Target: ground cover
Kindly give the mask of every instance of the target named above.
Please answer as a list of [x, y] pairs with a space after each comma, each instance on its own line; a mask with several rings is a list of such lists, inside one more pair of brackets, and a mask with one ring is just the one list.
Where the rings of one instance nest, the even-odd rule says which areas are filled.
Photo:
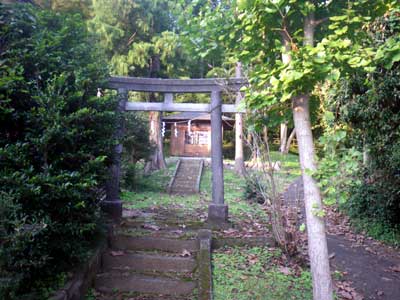
[[235, 299], [239, 300], [252, 299], [312, 299], [312, 295], [311, 276], [309, 272], [300, 268], [288, 265], [288, 261], [279, 249], [268, 247], [235, 247], [219, 249], [213, 253], [213, 261], [214, 299], [226, 300]]

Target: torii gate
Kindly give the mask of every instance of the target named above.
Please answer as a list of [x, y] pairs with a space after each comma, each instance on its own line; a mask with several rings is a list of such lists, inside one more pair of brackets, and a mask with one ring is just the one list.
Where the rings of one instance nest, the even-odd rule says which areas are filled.
[[[222, 144], [222, 112], [229, 113], [235, 113], [240, 112], [235, 104], [222, 104], [221, 92], [239, 92], [240, 88], [247, 83], [243, 78], [221, 79], [223, 78], [205, 79], [166, 79], [123, 77], [110, 77], [107, 87], [111, 89], [117, 89], [119, 101], [118, 110], [119, 114], [125, 111], [151, 111], [174, 112], [206, 112], [211, 114], [211, 154], [212, 176], [212, 200], [209, 205], [208, 210], [208, 220], [215, 223], [221, 223], [226, 221], [228, 216], [228, 207], [224, 202], [224, 188], [223, 167]], [[111, 178], [107, 184], [106, 190], [107, 194], [106, 199], [103, 203], [103, 209], [113, 217], [118, 218], [122, 216], [122, 202], [119, 196], [122, 144], [118, 144], [114, 149], [113, 158], [113, 163], [111, 167]], [[173, 103], [173, 93], [210, 93], [211, 97], [211, 104], [187, 103]], [[164, 102], [128, 102], [128, 91], [153, 92], [164, 93]], [[115, 136], [119, 139], [123, 138], [124, 128], [123, 121], [121, 120]]]

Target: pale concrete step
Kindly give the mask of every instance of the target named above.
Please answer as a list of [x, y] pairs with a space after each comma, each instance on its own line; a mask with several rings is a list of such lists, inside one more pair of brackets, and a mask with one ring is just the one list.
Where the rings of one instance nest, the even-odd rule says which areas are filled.
[[192, 189], [172, 189], [171, 192], [171, 194], [173, 194], [185, 196], [193, 195], [196, 192]]
[[[187, 295], [191, 294], [196, 286], [194, 282], [168, 278], [147, 276], [143, 275], [111, 272], [112, 273], [106, 273], [98, 274], [95, 281], [95, 288], [101, 292], [134, 292], [150, 294], [169, 295]], [[159, 299], [163, 299], [161, 296]]]
[[185, 250], [192, 252], [198, 251], [199, 246], [197, 240], [184, 240], [164, 238], [154, 237], [137, 237], [126, 235], [119, 234], [111, 238], [110, 242], [113, 249], [128, 250], [140, 250], [161, 251], [170, 252], [181, 253]]
[[181, 194], [183, 195], [192, 194], [197, 192], [197, 180], [201, 165], [202, 165], [202, 160], [181, 160], [181, 162], [170, 191], [175, 194]]
[[193, 188], [194, 182], [193, 184], [183, 183], [178, 183], [174, 185], [173, 189], [179, 189], [190, 190], [194, 190], [194, 186]]
[[104, 269], [132, 269], [136, 272], [150, 271], [163, 272], [168, 272], [183, 273], [192, 272], [196, 266], [196, 262], [193, 258], [189, 257], [182, 257], [159, 255], [129, 253], [125, 253], [124, 255], [113, 256], [111, 252], [106, 252], [103, 256], [102, 260]]
[[153, 230], [162, 234], [165, 233], [165, 237], [176, 236], [180, 232], [193, 232], [193, 230], [201, 229], [207, 226], [204, 222], [200, 221], [194, 221], [182, 219], [174, 219], [160, 220], [156, 219], [151, 222], [144, 223], [143, 221], [132, 219], [125, 219], [120, 225], [121, 227], [118, 233], [124, 235], [139, 236], [143, 236], [141, 232], [154, 229], [155, 228], [151, 226], [157, 226], [159, 230]]
[[175, 181], [183, 181], [192, 182], [197, 180], [197, 174], [196, 176], [187, 174], [180, 174], [175, 177]]

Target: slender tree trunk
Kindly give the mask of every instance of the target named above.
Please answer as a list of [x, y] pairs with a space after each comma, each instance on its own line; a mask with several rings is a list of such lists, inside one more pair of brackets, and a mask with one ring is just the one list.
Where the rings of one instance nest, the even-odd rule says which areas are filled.
[[[146, 163], [145, 170], [144, 170], [146, 174], [154, 170], [165, 169], [166, 167], [163, 150], [163, 139], [161, 133], [161, 112], [155, 111], [151, 111], [149, 114], [150, 134], [149, 138], [152, 145], [154, 147], [152, 155], [150, 157], [150, 161]], [[151, 61], [149, 71], [149, 77], [154, 78], [159, 76], [160, 68], [160, 59], [158, 55], [151, 56]], [[154, 93], [150, 93], [150, 101], [155, 102], [155, 97]]]
[[[243, 117], [241, 113], [236, 113], [235, 116], [235, 171], [238, 175], [243, 176], [245, 172], [244, 158], [243, 145]], [[242, 75], [241, 69], [242, 67], [240, 62], [238, 62], [236, 66], [236, 72], [235, 76], [240, 78]], [[243, 96], [241, 92], [238, 92], [237, 95], [236, 100], [236, 104], [239, 104], [241, 101]]]
[[[305, 94], [292, 98], [292, 104], [293, 116], [299, 150], [300, 163], [304, 188], [304, 198], [306, 214], [306, 218], [308, 242], [308, 250], [310, 261], [313, 285], [313, 300], [333, 300], [333, 290], [329, 262], [325, 226], [323, 217], [317, 213], [322, 211], [322, 203], [320, 191], [316, 182], [309, 174], [310, 171], [316, 170], [315, 153], [310, 119], [309, 102], [310, 94]], [[313, 46], [314, 38], [314, 14], [310, 13], [305, 19], [304, 28], [304, 44]], [[286, 51], [282, 56], [282, 60], [286, 64], [290, 62], [291, 58], [290, 54], [291, 46], [289, 37], [285, 31], [282, 31], [282, 38]]]
[[284, 153], [286, 148], [287, 139], [287, 135], [288, 129], [287, 121], [284, 121], [286, 122], [280, 124], [280, 147], [279, 149], [281, 153]]
[[296, 129], [294, 128], [289, 136], [285, 145], [284, 154], [288, 154], [290, 149], [290, 145], [292, 142], [296, 134]]
[[364, 136], [363, 143], [363, 163], [364, 167], [368, 167], [370, 163], [370, 159], [369, 150], [367, 145], [365, 141], [365, 137]]
[[[279, 149], [281, 153], [285, 153], [284, 152], [286, 148], [287, 140], [287, 121], [285, 122], [280, 124], [280, 147]], [[282, 52], [282, 61], [285, 65], [286, 64], [290, 63], [291, 59], [289, 52], [291, 50], [290, 41], [288, 40], [288, 36], [285, 34], [282, 35], [284, 45], [286, 52]]]
[[[332, 300], [333, 296], [332, 283], [330, 271], [328, 252], [325, 228], [325, 224], [322, 216], [318, 216], [318, 212], [323, 210], [320, 191], [316, 182], [308, 173], [316, 170], [315, 153], [310, 119], [309, 102], [310, 94], [304, 94], [293, 98], [292, 103], [293, 116], [299, 148], [300, 162], [304, 188], [304, 196], [306, 215], [308, 242], [308, 249], [310, 260], [313, 284], [313, 300]], [[305, 44], [313, 46], [314, 38], [314, 14], [310, 13], [305, 19], [304, 30]], [[286, 40], [286, 44], [290, 41]]]
[[149, 138], [151, 143], [154, 148], [153, 153], [150, 158], [150, 160], [146, 165], [145, 169], [145, 173], [149, 173], [149, 172], [154, 170], [165, 169], [166, 165], [163, 153], [163, 142], [161, 134], [161, 112], [155, 111], [151, 111], [149, 114], [150, 130], [150, 134]]
[[302, 95], [292, 99], [294, 121], [296, 129], [297, 139], [299, 147], [300, 161], [302, 175], [304, 187], [304, 196], [306, 215], [308, 242], [308, 250], [310, 259], [313, 282], [313, 290], [314, 300], [333, 300], [331, 277], [326, 237], [324, 219], [316, 214], [323, 209], [319, 187], [315, 181], [308, 173], [316, 170], [315, 157], [313, 139], [311, 128], [309, 108], [309, 95]]
[[264, 126], [263, 131], [263, 139], [265, 144], [268, 145], [269, 145], [268, 142], [269, 142], [268, 135], [268, 127]]

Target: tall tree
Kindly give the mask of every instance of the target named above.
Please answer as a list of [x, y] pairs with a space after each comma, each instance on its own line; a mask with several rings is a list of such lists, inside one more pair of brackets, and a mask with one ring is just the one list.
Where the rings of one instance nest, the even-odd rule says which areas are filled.
[[[93, 17], [88, 23], [90, 29], [98, 34], [108, 54], [112, 74], [129, 76], [150, 77], [177, 77], [186, 75], [188, 69], [185, 64], [189, 59], [184, 50], [178, 36], [174, 31], [177, 31], [175, 13], [179, 13], [179, 6], [168, 0], [153, 1], [139, 0], [128, 1], [122, 0], [93, 0], [92, 12]], [[149, 117], [150, 139], [155, 147], [146, 168], [148, 171], [166, 167], [163, 152], [163, 141], [160, 133], [161, 127], [161, 114], [157, 112], [150, 112]], [[156, 101], [155, 95], [150, 95], [150, 101]]]
[[361, 39], [357, 40], [363, 34], [361, 28], [369, 19], [360, 16], [359, 11], [363, 11], [363, 16], [371, 16], [382, 12], [381, 8], [385, 9], [384, 1], [366, 1], [362, 0], [349, 2], [319, 1], [300, 1], [280, 0], [272, 1], [244, 0], [238, 2], [237, 16], [238, 26], [242, 31], [241, 48], [241, 59], [253, 65], [254, 72], [251, 81], [256, 89], [247, 101], [255, 110], [278, 106], [282, 103], [291, 102], [293, 117], [299, 146], [300, 162], [304, 186], [309, 252], [313, 282], [314, 299], [323, 300], [331, 300], [333, 296], [323, 215], [324, 215], [320, 193], [318, 186], [310, 174], [316, 170], [315, 155], [310, 118], [310, 96], [316, 84], [328, 77], [337, 78], [342, 71], [352, 67], [364, 67], [368, 65], [371, 49], [361, 49]]

